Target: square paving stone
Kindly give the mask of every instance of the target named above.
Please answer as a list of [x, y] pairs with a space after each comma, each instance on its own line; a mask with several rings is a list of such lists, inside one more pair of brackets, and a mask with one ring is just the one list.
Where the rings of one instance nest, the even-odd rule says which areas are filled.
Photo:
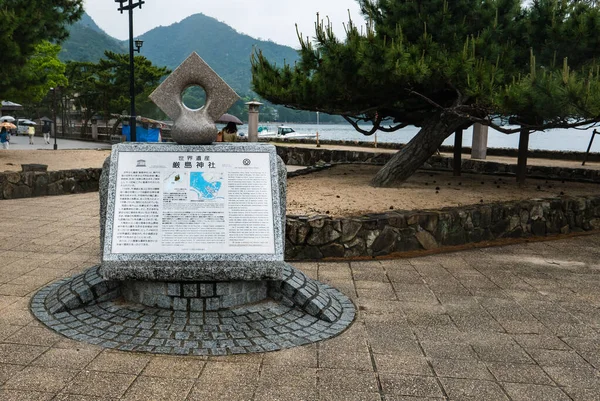
[[74, 369], [78, 370], [83, 368], [91, 362], [100, 352], [100, 350], [94, 349], [79, 349], [51, 348], [46, 352], [34, 361], [33, 360], [32, 365], [48, 367], [53, 367], [67, 369]]
[[29, 366], [17, 373], [2, 386], [7, 389], [30, 391], [36, 391], [52, 393], [60, 391], [77, 372], [73, 370], [69, 370], [43, 367], [37, 367]]
[[156, 357], [149, 361], [141, 374], [145, 376], [165, 377], [168, 378], [194, 379], [198, 378], [206, 361], [195, 358], [182, 358], [164, 357]]
[[92, 361], [88, 367], [88, 369], [98, 371], [103, 371], [115, 373], [134, 374], [138, 374], [142, 371], [152, 357], [143, 355], [123, 352], [117, 352], [105, 351], [99, 355]]
[[49, 400], [53, 398], [54, 394], [50, 393], [46, 393], [31, 391], [10, 390], [6, 389], [0, 389], [0, 399], [4, 400], [17, 401], [45, 401]]
[[303, 347], [298, 347], [264, 354], [264, 365], [270, 365], [289, 366], [298, 367], [312, 367], [316, 368], [318, 366], [317, 361], [317, 351], [315, 345], [308, 345]]
[[256, 390], [256, 386], [238, 386], [229, 384], [223, 385], [216, 383], [212, 386], [208, 387], [196, 382], [189, 394], [186, 401], [205, 401], [209, 400], [214, 401], [245, 401], [252, 400], [254, 393]]
[[217, 362], [208, 361], [197, 382], [199, 384], [209, 387], [214, 387], [218, 385], [256, 386], [258, 382], [260, 364], [233, 363]]
[[194, 383], [194, 379], [179, 379], [142, 376], [139, 376], [121, 399], [133, 401], [136, 400], [142, 401], [149, 400], [155, 400], [174, 401], [185, 400]]
[[255, 400], [274, 401], [295, 401], [299, 400], [314, 401], [318, 400], [318, 397], [316, 388], [290, 387], [259, 386], [256, 391], [255, 396]]
[[586, 389], [580, 388], [566, 387], [562, 389], [575, 401], [600, 401], [600, 391], [597, 389]]
[[320, 389], [327, 390], [340, 390], [354, 392], [373, 392], [378, 390], [377, 381], [373, 372], [363, 371], [357, 371], [334, 369], [319, 369], [317, 373], [319, 378], [318, 384]]
[[103, 397], [88, 396], [90, 395], [83, 396], [85, 395], [67, 394], [61, 393], [57, 395], [55, 395], [57, 396], [51, 400], [54, 401], [113, 401], [109, 398]]
[[86, 370], [79, 373], [63, 391], [64, 393], [113, 398], [121, 397], [137, 376], [131, 375]]
[[597, 370], [591, 367], [558, 366], [557, 366], [552, 367], [544, 367], [544, 369], [551, 378], [561, 386], [585, 388], [593, 388], [600, 389], [600, 375]]
[[49, 348], [48, 347], [17, 344], [0, 344], [0, 363], [5, 363], [25, 365], [30, 363]]
[[448, 359], [432, 359], [431, 362], [435, 371], [437, 376], [442, 377], [468, 379], [493, 380], [493, 376], [492, 376], [483, 362], [472, 360]]
[[491, 342], [486, 344], [484, 343], [472, 344], [473, 347], [480, 359], [484, 361], [495, 362], [527, 363], [534, 363], [532, 359], [526, 354], [522, 348], [515, 344], [500, 342], [495, 343]]
[[380, 379], [383, 391], [386, 395], [399, 396], [424, 397], [444, 397], [436, 379], [432, 377], [402, 375], [386, 374], [380, 374]]
[[574, 351], [560, 350], [531, 350], [529, 353], [538, 364], [542, 366], [560, 366], [564, 365], [577, 366], [589, 366], [589, 364], [580, 356]]
[[303, 387], [312, 388], [316, 387], [317, 377], [317, 372], [316, 368], [295, 367], [271, 365], [264, 365], [260, 375], [259, 383], [259, 387], [268, 387], [270, 386], [276, 388], [280, 386], [285, 387]]
[[510, 400], [506, 396], [501, 387], [497, 383], [489, 381], [477, 380], [454, 379], [448, 378], [442, 378], [440, 379], [448, 396], [452, 400], [483, 400], [487, 401], [506, 400]]
[[[381, 401], [381, 395], [376, 392], [355, 392], [335, 391], [321, 390], [319, 394], [319, 401], [337, 401], [341, 400], [364, 401]], [[411, 398], [412, 401], [416, 401], [419, 399]], [[429, 401], [433, 401], [435, 400], [429, 399]], [[390, 401], [394, 401], [391, 398]]]
[[0, 363], [0, 384], [2, 384], [24, 368], [24, 366], [23, 365], [19, 365], [9, 364]]
[[487, 366], [498, 381], [546, 385], [554, 385], [554, 384], [548, 375], [537, 365], [525, 364], [517, 364], [493, 362], [488, 362]]
[[571, 400], [560, 388], [548, 386], [530, 384], [510, 383], [501, 383], [513, 401], [545, 401], [549, 400], [556, 401], [569, 401]]
[[18, 331], [6, 339], [5, 340], [6, 342], [22, 344], [45, 346], [51, 346], [62, 339], [63, 337], [45, 327], [31, 327], [27, 326]]
[[527, 350], [536, 349], [546, 349], [567, 350], [571, 348], [557, 336], [549, 335], [525, 334], [521, 334], [519, 335], [513, 335], [513, 337], [517, 343]]
[[371, 359], [371, 355], [368, 353], [351, 352], [347, 350], [345, 352], [341, 352], [338, 350], [323, 350], [319, 352], [319, 367], [325, 368], [373, 371], [373, 365]]
[[461, 359], [472, 360], [477, 359], [477, 355], [473, 350], [471, 346], [467, 344], [457, 343], [443, 342], [421, 341], [421, 345], [424, 350], [426, 355], [431, 358], [444, 359]]
[[247, 364], [262, 364], [265, 354], [259, 353], [254, 353], [252, 354], [242, 354], [222, 356], [209, 356], [208, 359], [213, 362], [238, 363]]
[[425, 357], [404, 356], [399, 354], [374, 354], [377, 373], [392, 373], [412, 375], [433, 376], [433, 372], [430, 367]]

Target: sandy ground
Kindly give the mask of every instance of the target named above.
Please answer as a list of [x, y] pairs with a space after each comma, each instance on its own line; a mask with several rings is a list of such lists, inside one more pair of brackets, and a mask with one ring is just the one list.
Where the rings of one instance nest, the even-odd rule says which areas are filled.
[[78, 149], [70, 150], [4, 150], [0, 149], [0, 171], [21, 171], [21, 164], [39, 163], [48, 165], [48, 170], [52, 171], [69, 169], [101, 167], [104, 161], [110, 154], [110, 150], [98, 150], [94, 149], [82, 150]]
[[[379, 166], [355, 165], [339, 165], [330, 169], [304, 176], [295, 177], [288, 180], [288, 214], [303, 215], [328, 214], [332, 216], [344, 216], [383, 212], [392, 210], [439, 209], [445, 207], [502, 201], [560, 196], [561, 192], [566, 195], [600, 195], [600, 185], [531, 179], [523, 186], [517, 186], [515, 178], [467, 174], [460, 177], [453, 177], [451, 172], [419, 172], [405, 183], [392, 188], [374, 188], [369, 185], [370, 180], [378, 170]], [[101, 167], [105, 159], [110, 154], [110, 150], [0, 150], [0, 171], [21, 171], [21, 164], [30, 163], [48, 164], [48, 170], [56, 170], [95, 167]], [[289, 169], [297, 169], [296, 165]]]
[[334, 216], [344, 216], [393, 210], [439, 209], [446, 207], [503, 201], [553, 197], [562, 195], [600, 195], [600, 184], [588, 184], [572, 182], [550, 181], [529, 179], [524, 186], [517, 185], [515, 178], [484, 175], [464, 174], [460, 177], [454, 177], [451, 172], [419, 172], [404, 183], [391, 188], [374, 188], [369, 185], [370, 179], [378, 172], [379, 166], [357, 165], [338, 165], [330, 169], [308, 175], [288, 179], [288, 206], [287, 213], [293, 215], [303, 215], [326, 214]]

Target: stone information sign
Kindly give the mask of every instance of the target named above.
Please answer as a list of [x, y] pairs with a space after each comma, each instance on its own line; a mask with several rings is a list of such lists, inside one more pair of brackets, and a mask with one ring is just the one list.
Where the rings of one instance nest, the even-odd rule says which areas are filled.
[[273, 203], [269, 153], [206, 152], [119, 152], [112, 238], [112, 252], [116, 254], [146, 253], [275, 254]]
[[275, 147], [267, 144], [225, 143], [210, 145], [140, 144], [120, 144], [113, 147], [108, 182], [102, 265], [102, 274], [107, 278], [122, 280], [134, 279], [149, 280], [248, 280], [279, 279], [284, 265], [284, 224], [285, 196], [281, 195], [286, 172], [284, 167], [279, 165]]

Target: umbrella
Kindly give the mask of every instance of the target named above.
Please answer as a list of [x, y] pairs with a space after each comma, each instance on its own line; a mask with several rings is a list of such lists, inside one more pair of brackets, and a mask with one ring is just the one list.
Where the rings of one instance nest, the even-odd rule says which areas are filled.
[[15, 129], [16, 127], [15, 125], [9, 122], [2, 122], [1, 124], [0, 122], [0, 127], [4, 127], [8, 129]]
[[243, 122], [238, 118], [230, 114], [224, 114], [215, 122], [217, 123], [221, 123], [225, 124], [231, 122], [235, 123], [237, 125], [243, 125]]
[[8, 115], [0, 117], [0, 121], [5, 122], [14, 122], [15, 120], [15, 118], [11, 116]]
[[41, 118], [40, 117], [40, 121], [45, 122], [53, 122], [53, 120], [45, 116]]
[[38, 124], [33, 121], [28, 119], [19, 119], [18, 122], [19, 125], [36, 125]]

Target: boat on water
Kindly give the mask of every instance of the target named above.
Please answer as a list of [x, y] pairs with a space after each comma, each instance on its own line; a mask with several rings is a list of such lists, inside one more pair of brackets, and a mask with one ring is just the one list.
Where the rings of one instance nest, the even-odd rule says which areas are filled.
[[296, 132], [292, 127], [282, 125], [278, 126], [276, 131], [271, 130], [268, 126], [262, 126], [258, 128], [258, 137], [268, 139], [268, 138], [285, 139], [298, 139], [315, 138], [317, 134], [313, 133], [302, 133]]

